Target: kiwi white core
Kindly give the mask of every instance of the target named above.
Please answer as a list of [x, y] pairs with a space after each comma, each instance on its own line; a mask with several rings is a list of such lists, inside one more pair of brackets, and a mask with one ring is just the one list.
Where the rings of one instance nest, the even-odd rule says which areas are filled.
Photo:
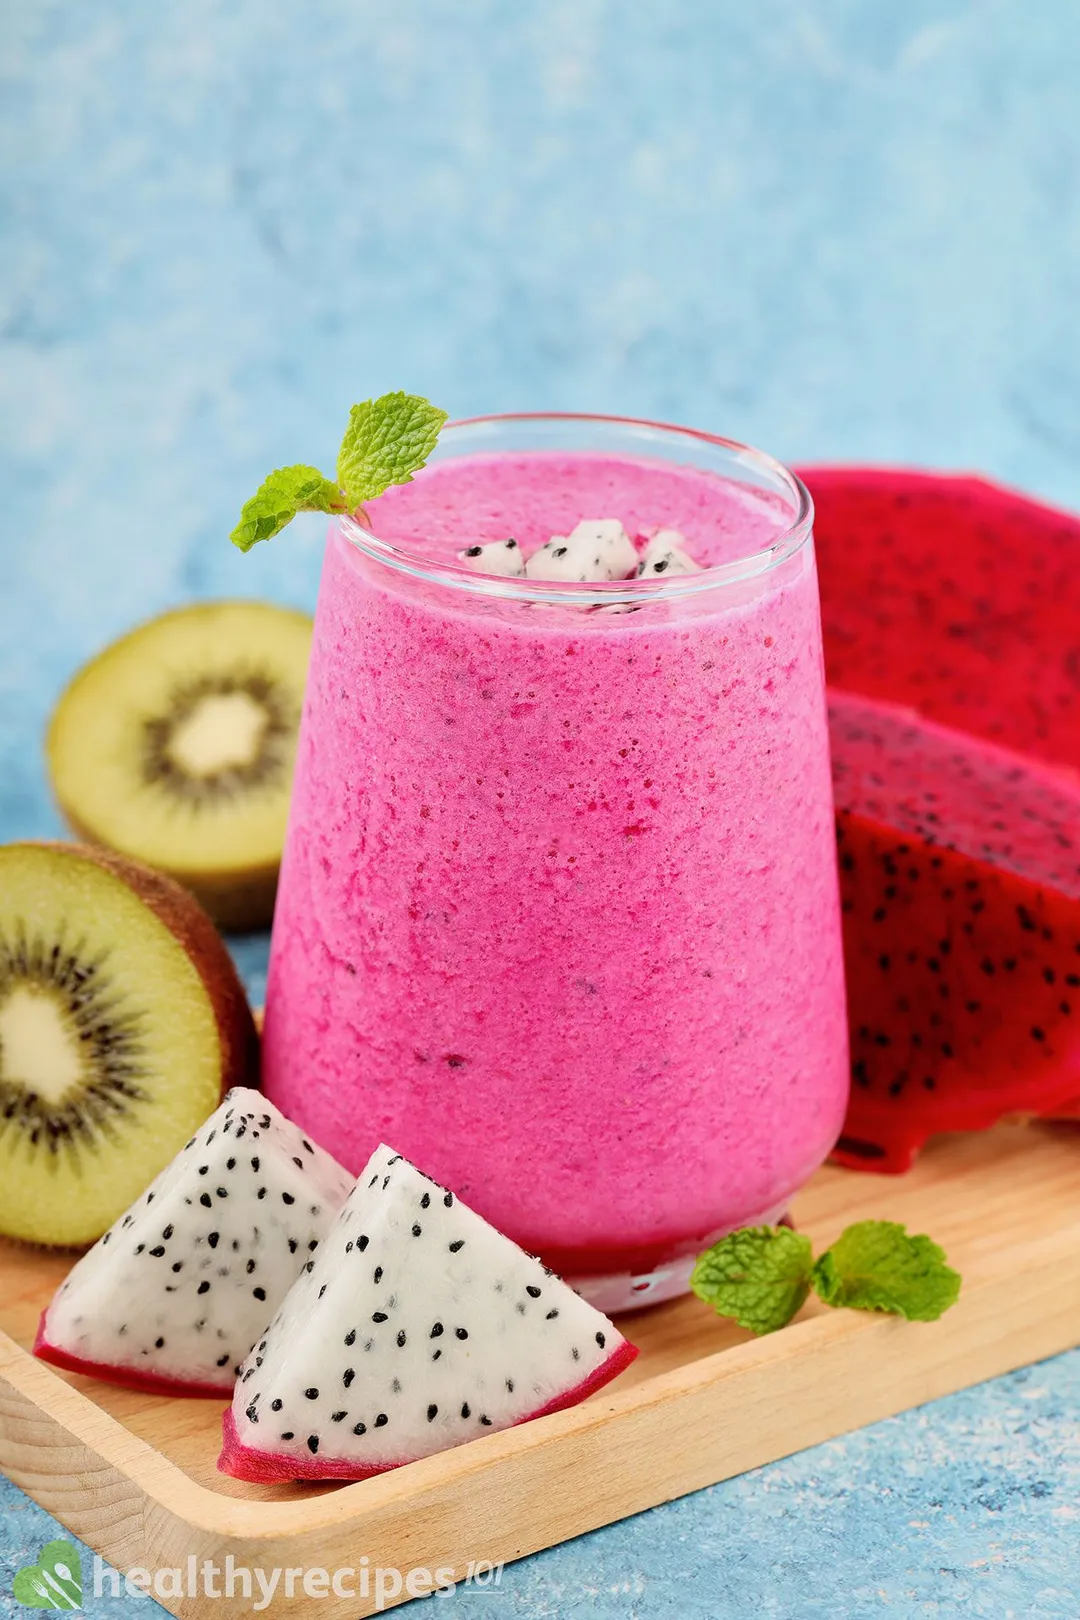
[[260, 756], [269, 718], [265, 708], [246, 690], [209, 694], [200, 699], [190, 713], [176, 724], [166, 746], [170, 758], [188, 777], [209, 779], [227, 770], [253, 766]]
[[51, 994], [18, 984], [0, 1008], [0, 1072], [6, 1080], [36, 1094], [50, 1104], [57, 1104], [80, 1089], [86, 1078], [76, 1033]]

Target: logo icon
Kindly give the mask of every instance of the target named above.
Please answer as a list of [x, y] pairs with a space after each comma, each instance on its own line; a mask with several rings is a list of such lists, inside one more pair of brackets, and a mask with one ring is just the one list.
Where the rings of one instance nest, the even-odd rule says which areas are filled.
[[13, 1596], [22, 1605], [36, 1609], [75, 1610], [82, 1608], [82, 1575], [79, 1551], [71, 1542], [56, 1539], [43, 1547], [38, 1564], [19, 1569], [14, 1579]]

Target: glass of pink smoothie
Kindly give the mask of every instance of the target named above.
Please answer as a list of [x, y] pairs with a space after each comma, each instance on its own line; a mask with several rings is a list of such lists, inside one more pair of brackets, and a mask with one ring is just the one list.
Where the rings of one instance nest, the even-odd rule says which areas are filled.
[[[611, 418], [536, 415], [477, 419], [446, 427], [427, 468], [367, 506], [366, 521], [334, 520], [329, 533], [274, 930], [265, 1024], [265, 1089], [277, 1105], [356, 1171], [381, 1139], [392, 1144], [611, 1312], [684, 1291], [694, 1254], [733, 1227], [776, 1220], [834, 1143], [844, 1114], [848, 1076], [838, 894], [811, 499], [799, 481], [770, 457], [700, 432]], [[631, 536], [675, 527], [703, 571], [676, 577], [573, 585], [480, 575], [456, 559], [462, 548], [514, 536], [526, 553], [592, 518], [619, 518]]]

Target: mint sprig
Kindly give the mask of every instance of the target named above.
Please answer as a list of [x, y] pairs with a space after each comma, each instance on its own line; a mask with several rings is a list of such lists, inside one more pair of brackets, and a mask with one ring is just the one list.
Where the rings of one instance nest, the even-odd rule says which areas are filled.
[[809, 1239], [785, 1227], [745, 1227], [726, 1236], [697, 1259], [690, 1285], [699, 1298], [756, 1335], [772, 1332], [788, 1324], [813, 1288], [826, 1305], [892, 1313], [913, 1321], [935, 1321], [958, 1300], [961, 1276], [948, 1266], [943, 1249], [926, 1235], [910, 1235], [900, 1223], [866, 1220], [847, 1227], [836, 1242], [814, 1262]]
[[408, 483], [429, 457], [448, 414], [421, 397], [395, 392], [353, 406], [337, 462], [337, 482], [326, 477], [315, 468], [301, 463], [273, 471], [242, 509], [240, 519], [230, 535], [231, 542], [244, 552], [283, 529], [300, 511], [353, 512], [394, 484]]

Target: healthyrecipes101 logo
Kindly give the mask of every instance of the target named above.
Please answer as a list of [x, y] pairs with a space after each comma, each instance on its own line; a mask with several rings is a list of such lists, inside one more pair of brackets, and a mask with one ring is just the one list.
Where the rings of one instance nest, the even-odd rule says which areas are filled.
[[77, 1610], [82, 1606], [82, 1574], [79, 1550], [67, 1540], [54, 1540], [43, 1547], [38, 1563], [21, 1569], [16, 1573], [12, 1589], [14, 1598], [22, 1605], [36, 1609]]

